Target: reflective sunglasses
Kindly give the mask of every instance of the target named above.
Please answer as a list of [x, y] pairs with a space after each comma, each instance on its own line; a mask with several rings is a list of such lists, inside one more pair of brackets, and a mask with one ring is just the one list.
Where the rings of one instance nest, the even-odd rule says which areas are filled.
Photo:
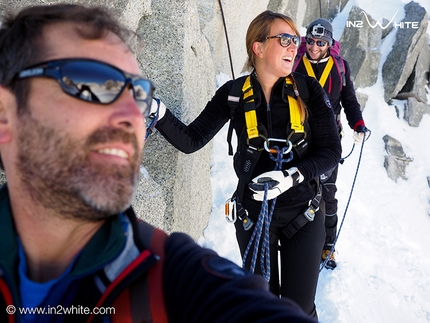
[[107, 105], [113, 103], [121, 94], [126, 88], [130, 89], [137, 104], [144, 117], [148, 117], [150, 112], [154, 87], [151, 81], [140, 76], [127, 73], [109, 64], [96, 60], [81, 58], [72, 58], [70, 59], [63, 59], [44, 62], [25, 69], [18, 73], [16, 77], [17, 80], [33, 77], [46, 77], [55, 79], [60, 85], [63, 91], [67, 94], [77, 99], [87, 102]]
[[300, 46], [300, 38], [296, 35], [291, 35], [287, 33], [283, 33], [278, 35], [266, 37], [265, 40], [267, 40], [273, 38], [279, 38], [280, 42], [280, 45], [283, 47], [287, 47], [291, 45], [291, 42], [293, 42], [297, 48], [298, 47]]
[[314, 45], [312, 44], [316, 43], [318, 47], [323, 47], [328, 43], [325, 41], [316, 41], [310, 38], [306, 38], [306, 41], [308, 45]]

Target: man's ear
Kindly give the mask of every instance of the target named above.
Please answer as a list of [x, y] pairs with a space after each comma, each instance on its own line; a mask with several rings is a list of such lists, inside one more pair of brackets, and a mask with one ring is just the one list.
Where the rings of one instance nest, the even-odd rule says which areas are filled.
[[1, 85], [0, 86], [0, 145], [11, 141], [12, 137], [12, 128], [11, 130], [12, 125], [16, 119], [14, 117], [16, 114], [16, 101], [15, 97], [10, 90]]

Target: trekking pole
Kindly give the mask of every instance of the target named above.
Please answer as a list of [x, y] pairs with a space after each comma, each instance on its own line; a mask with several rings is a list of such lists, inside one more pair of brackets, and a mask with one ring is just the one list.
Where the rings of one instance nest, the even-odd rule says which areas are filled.
[[350, 202], [358, 173], [359, 168], [361, 161], [364, 144], [365, 141], [369, 138], [371, 133], [369, 129], [369, 135], [366, 139], [366, 134], [364, 134], [364, 137], [362, 142], [359, 156], [355, 174], [354, 177], [351, 189], [347, 203], [345, 209], [339, 229], [332, 246], [330, 252], [320, 267], [319, 271], [321, 272], [321, 271], [326, 265], [334, 251], [335, 247], [336, 244], [342, 228], [343, 226], [346, 215]]

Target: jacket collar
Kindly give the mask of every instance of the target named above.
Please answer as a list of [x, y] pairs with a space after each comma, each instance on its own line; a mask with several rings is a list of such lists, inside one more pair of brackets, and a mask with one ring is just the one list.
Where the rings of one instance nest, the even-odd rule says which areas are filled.
[[[77, 277], [86, 275], [99, 269], [111, 262], [122, 252], [126, 245], [127, 239], [127, 235], [121, 222], [121, 216], [117, 215], [107, 220], [103, 225], [90, 240], [81, 252], [73, 268], [68, 276], [72, 276]], [[17, 233], [15, 227], [11, 210], [7, 184], [0, 188], [0, 277], [4, 275], [14, 295], [18, 295], [17, 282], [18, 250]]]

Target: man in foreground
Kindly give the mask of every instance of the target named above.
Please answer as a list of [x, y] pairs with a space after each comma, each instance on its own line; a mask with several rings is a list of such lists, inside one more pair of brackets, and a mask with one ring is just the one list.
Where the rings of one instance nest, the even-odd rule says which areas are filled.
[[[0, 191], [0, 294], [1, 322], [272, 322], [313, 322], [292, 301], [274, 297], [262, 277], [252, 275], [210, 250], [199, 247], [186, 234], [174, 233], [168, 237], [161, 231], [137, 219], [130, 205], [136, 188], [146, 132], [145, 120], [150, 110], [153, 88], [151, 82], [141, 77], [137, 62], [125, 41], [127, 32], [103, 9], [63, 4], [28, 8], [2, 22], [0, 33], [0, 150], [2, 166], [7, 176], [7, 183]], [[24, 310], [37, 308], [40, 314], [24, 314]]]

